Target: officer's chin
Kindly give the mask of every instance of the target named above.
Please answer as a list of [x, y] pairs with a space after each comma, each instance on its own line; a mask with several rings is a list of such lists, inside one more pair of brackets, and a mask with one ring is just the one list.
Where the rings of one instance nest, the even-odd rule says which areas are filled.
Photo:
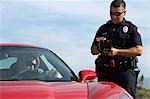
[[112, 23], [115, 24], [119, 24], [119, 21], [115, 19], [111, 19]]
[[117, 21], [112, 21], [113, 24], [119, 24], [119, 22]]

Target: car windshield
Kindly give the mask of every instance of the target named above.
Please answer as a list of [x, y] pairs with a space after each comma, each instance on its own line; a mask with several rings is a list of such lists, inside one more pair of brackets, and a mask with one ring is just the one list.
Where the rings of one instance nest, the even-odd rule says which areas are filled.
[[77, 80], [77, 78], [70, 68], [55, 54], [51, 51], [47, 49], [38, 48], [30, 47], [25, 47], [5, 46], [1, 46], [0, 49], [0, 79], [1, 81], [18, 80], [33, 80], [52, 81], [66, 81]]

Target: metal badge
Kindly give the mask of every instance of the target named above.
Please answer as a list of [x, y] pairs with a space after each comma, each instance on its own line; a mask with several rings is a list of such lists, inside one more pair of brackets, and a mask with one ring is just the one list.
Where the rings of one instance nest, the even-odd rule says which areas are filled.
[[128, 32], [128, 27], [126, 26], [123, 27], [123, 32], [126, 33]]

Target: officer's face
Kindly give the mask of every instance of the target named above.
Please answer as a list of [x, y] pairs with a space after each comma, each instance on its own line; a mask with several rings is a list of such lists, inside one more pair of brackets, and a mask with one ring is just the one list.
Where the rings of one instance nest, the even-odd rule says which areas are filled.
[[116, 7], [116, 8], [112, 6], [110, 8], [110, 15], [111, 19], [114, 24], [118, 24], [118, 23], [122, 22], [126, 12], [124, 7], [120, 6], [121, 7]]

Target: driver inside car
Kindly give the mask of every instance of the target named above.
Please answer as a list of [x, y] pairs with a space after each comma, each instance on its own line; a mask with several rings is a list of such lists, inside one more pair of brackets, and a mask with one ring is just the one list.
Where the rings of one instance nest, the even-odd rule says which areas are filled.
[[40, 62], [39, 58], [34, 56], [30, 56], [30, 58], [28, 54], [28, 56], [24, 55], [25, 56], [19, 56], [16, 63], [15, 63], [11, 66], [11, 70], [12, 76], [17, 75], [18, 75], [28, 72], [34, 72], [32, 71], [39, 73], [45, 72], [43, 70], [39, 68]]

